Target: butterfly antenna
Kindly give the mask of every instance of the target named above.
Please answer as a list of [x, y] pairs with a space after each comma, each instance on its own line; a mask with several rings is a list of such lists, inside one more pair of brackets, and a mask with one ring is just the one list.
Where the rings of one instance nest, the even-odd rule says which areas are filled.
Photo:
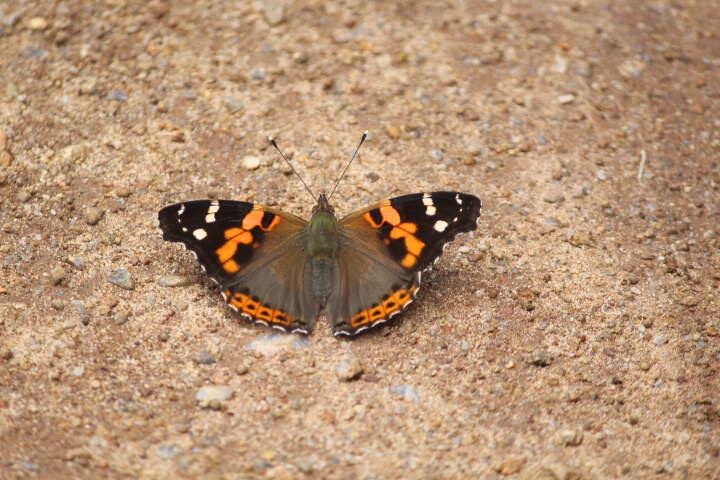
[[368, 131], [364, 131], [360, 141], [353, 154], [352, 157], [340, 175], [337, 179], [333, 188], [331, 192], [328, 197], [328, 201], [329, 201], [336, 189], [339, 183], [345, 174], [351, 164], [355, 158], [360, 148], [366, 139], [368, 135]]
[[281, 151], [273, 137], [268, 137], [269, 142], [271, 143], [273, 147], [277, 150], [296, 176], [297, 176], [302, 183], [316, 202], [317, 198], [312, 191], [290, 162], [282, 151]]

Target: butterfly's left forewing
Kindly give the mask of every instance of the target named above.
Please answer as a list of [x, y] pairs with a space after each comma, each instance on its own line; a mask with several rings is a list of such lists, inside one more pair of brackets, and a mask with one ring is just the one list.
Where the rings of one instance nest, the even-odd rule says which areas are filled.
[[339, 256], [340, 280], [336, 295], [329, 300], [328, 313], [333, 323], [334, 335], [353, 335], [386, 321], [406, 308], [412, 301], [419, 288], [422, 271], [429, 269], [441, 254], [445, 245], [459, 233], [475, 230], [482, 205], [476, 196], [455, 192], [434, 192], [406, 195], [382, 202], [343, 218], [340, 222], [342, 236]]

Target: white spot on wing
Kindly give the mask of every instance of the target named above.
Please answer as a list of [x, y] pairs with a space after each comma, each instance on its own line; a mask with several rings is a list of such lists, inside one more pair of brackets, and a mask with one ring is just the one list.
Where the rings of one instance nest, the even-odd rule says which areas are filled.
[[182, 215], [185, 211], [185, 204], [181, 204], [181, 205], [177, 213], [178, 215]]
[[187, 232], [188, 231], [186, 227], [182, 227], [182, 231], [185, 232]]
[[200, 228], [193, 231], [193, 236], [198, 240], [202, 240], [207, 237], [207, 233], [204, 229]]
[[463, 202], [459, 194], [456, 194], [455, 199], [458, 204], [461, 205], [463, 204]]
[[433, 226], [434, 230], [438, 232], [444, 232], [448, 225], [448, 223], [447, 222], [442, 220], [437, 220]]
[[424, 194], [423, 197], [423, 204], [426, 206], [430, 206], [434, 205], [434, 203], [430, 195], [428, 194]]
[[433, 216], [435, 215], [437, 210], [435, 206], [431, 205], [430, 205], [426, 207], [426, 212], [425, 212], [427, 216]]
[[[206, 215], [205, 220], [206, 223], [214, 223], [215, 221], [215, 215], [214, 213], [210, 213]], [[211, 208], [212, 210], [212, 207]]]
[[211, 205], [208, 210], [208, 214], [212, 214], [217, 212], [219, 209], [219, 205], [215, 204], [211, 204]]

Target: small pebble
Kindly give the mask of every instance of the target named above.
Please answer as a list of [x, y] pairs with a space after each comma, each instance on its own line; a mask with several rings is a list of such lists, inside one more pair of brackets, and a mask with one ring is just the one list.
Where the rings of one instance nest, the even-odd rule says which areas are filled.
[[266, 334], [256, 338], [246, 345], [245, 349], [249, 351], [253, 351], [269, 357], [285, 350], [300, 350], [309, 347], [311, 344], [309, 339], [304, 336], [298, 336], [293, 334], [277, 333]]
[[183, 453], [183, 450], [179, 447], [175, 445], [164, 445], [157, 448], [157, 455], [164, 459], [171, 459]]
[[565, 94], [567, 95], [563, 95], [559, 96], [557, 100], [559, 104], [563, 105], [571, 103], [576, 99], [575, 95], [569, 94]]
[[545, 202], [553, 204], [563, 202], [565, 199], [564, 195], [560, 194], [547, 194], [543, 199]]
[[128, 96], [125, 92], [118, 90], [116, 90], [108, 94], [107, 99], [113, 101], [121, 102], [125, 102], [128, 100]]
[[129, 319], [130, 315], [128, 311], [121, 310], [115, 312], [112, 317], [114, 324], [119, 326], [125, 324]]
[[84, 219], [87, 225], [95, 225], [104, 217], [105, 211], [102, 209], [95, 207], [90, 207], [85, 210], [84, 215]]
[[179, 275], [165, 275], [158, 277], [157, 282], [160, 285], [166, 287], [175, 287], [186, 286], [190, 284], [190, 279], [187, 277]]
[[0, 151], [0, 167], [4, 167], [4, 168], [8, 167], [12, 164], [13, 160], [13, 157], [11, 153], [5, 150], [1, 150], [3, 151]]
[[28, 27], [32, 30], [38, 31], [43, 30], [47, 28], [48, 24], [47, 20], [41, 17], [33, 17], [35, 18], [31, 18], [28, 22]]
[[526, 460], [524, 457], [513, 457], [504, 460], [500, 462], [496, 465], [494, 469], [499, 473], [504, 476], [513, 475], [521, 471], [525, 464]]
[[250, 155], [245, 157], [241, 161], [241, 165], [245, 168], [249, 170], [254, 170], [260, 167], [261, 161], [260, 157]]
[[433, 149], [431, 152], [431, 157], [435, 160], [442, 160], [444, 156], [443, 151], [439, 149]]
[[598, 172], [597, 170], [596, 176], [598, 179], [599, 180], [604, 181], [608, 179], [608, 175], [605, 171], [601, 170], [599, 170]]
[[405, 385], [394, 385], [389, 388], [390, 392], [396, 394], [400, 395], [404, 397], [409, 400], [418, 401], [421, 399], [415, 389], [409, 386]]
[[84, 269], [85, 265], [85, 261], [83, 257], [75, 256], [71, 256], [67, 258], [67, 262], [72, 265], [76, 268], [80, 270]]
[[285, 6], [280, 0], [258, 0], [256, 4], [258, 5], [268, 23], [273, 26], [282, 23], [285, 19]]
[[194, 363], [208, 365], [216, 363], [216, 359], [208, 350], [203, 350], [193, 355], [192, 359]]
[[576, 430], [566, 429], [559, 432], [558, 437], [558, 443], [563, 446], [577, 446], [581, 444], [583, 440], [583, 432], [580, 430]]
[[79, 313], [85, 313], [86, 309], [86, 307], [82, 301], [78, 300], [71, 300], [70, 305]]
[[17, 193], [16, 197], [19, 202], [24, 203], [28, 201], [32, 196], [31, 192], [25, 190], [21, 190], [21, 191]]
[[239, 100], [233, 97], [229, 97], [225, 99], [225, 104], [226, 108], [232, 112], [235, 112], [240, 110], [244, 108], [244, 104]]
[[399, 127], [395, 126], [387, 126], [385, 130], [386, 134], [392, 139], [398, 139], [401, 135], [401, 131]]
[[129, 197], [133, 192], [133, 190], [128, 187], [118, 187], [115, 192], [118, 197], [125, 198]]
[[569, 239], [569, 242], [572, 246], [579, 247], [585, 246], [590, 247], [594, 246], [594, 240], [590, 232], [582, 231], [573, 232]]
[[209, 386], [205, 386], [199, 389], [196, 395], [196, 400], [198, 400], [202, 408], [208, 408], [216, 410], [220, 410], [224, 408], [223, 403], [232, 398], [234, 394], [234, 390], [224, 385], [213, 385]]
[[129, 272], [123, 269], [117, 269], [110, 274], [107, 279], [109, 282], [122, 288], [128, 290], [134, 290], [135, 287], [133, 278]]
[[591, 187], [592, 186], [586, 185], [582, 185], [576, 192], [572, 194], [572, 198], [576, 199], [584, 197], [588, 195], [590, 191]]
[[666, 335], [658, 334], [653, 339], [653, 343], [658, 346], [664, 345], [664, 344], [668, 343], [668, 338]]
[[366, 174], [366, 178], [372, 183], [376, 182], [377, 181], [382, 177], [375, 172], [370, 172]]
[[349, 353], [341, 358], [336, 367], [336, 372], [337, 378], [341, 381], [347, 382], [358, 379], [362, 374], [364, 370], [360, 361], [353, 354]]
[[60, 266], [55, 266], [50, 270], [49, 275], [49, 279], [52, 285], [57, 285], [61, 283], [66, 277], [66, 273], [64, 269]]
[[546, 367], [550, 365], [551, 361], [550, 356], [546, 352], [542, 351], [541, 352], [537, 352], [533, 354], [530, 360], [530, 364], [534, 366], [541, 367]]

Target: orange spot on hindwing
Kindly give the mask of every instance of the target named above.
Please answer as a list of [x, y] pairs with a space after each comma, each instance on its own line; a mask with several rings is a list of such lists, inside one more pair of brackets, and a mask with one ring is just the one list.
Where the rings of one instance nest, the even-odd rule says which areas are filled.
[[223, 263], [223, 269], [227, 272], [232, 274], [236, 273], [240, 270], [240, 266], [235, 260], [231, 259]]
[[412, 268], [417, 262], [417, 257], [410, 253], [407, 253], [400, 262], [403, 267], [408, 268]]

